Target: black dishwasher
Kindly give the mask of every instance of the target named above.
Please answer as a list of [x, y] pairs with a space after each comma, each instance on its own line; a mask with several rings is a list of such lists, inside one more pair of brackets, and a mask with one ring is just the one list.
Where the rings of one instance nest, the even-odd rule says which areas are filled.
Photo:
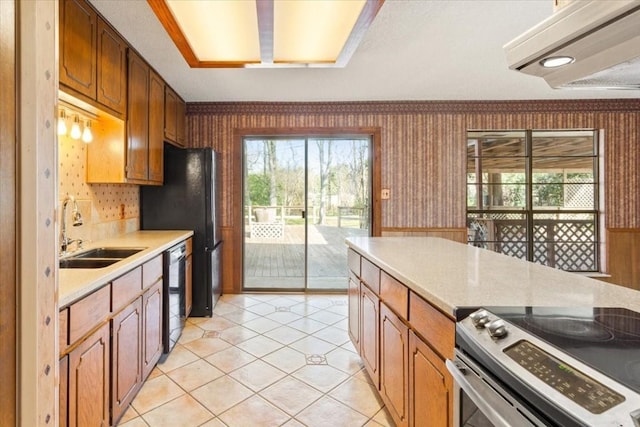
[[185, 290], [186, 266], [186, 246], [185, 241], [164, 252], [164, 276], [163, 285], [164, 289], [163, 302], [163, 351], [166, 355], [171, 351], [180, 337], [186, 321]]

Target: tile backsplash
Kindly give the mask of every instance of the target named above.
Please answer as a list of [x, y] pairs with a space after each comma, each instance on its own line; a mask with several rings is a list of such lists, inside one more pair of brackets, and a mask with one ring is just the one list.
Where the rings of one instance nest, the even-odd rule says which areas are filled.
[[[59, 182], [59, 198], [58, 215], [62, 215], [62, 205], [64, 198], [68, 195], [74, 196], [78, 204], [78, 208], [83, 218], [83, 226], [73, 227], [71, 220], [72, 204], [67, 205], [67, 235], [71, 238], [79, 238], [86, 242], [92, 242], [139, 230], [139, 185], [105, 184], [89, 184], [85, 183], [86, 171], [86, 144], [79, 140], [74, 140], [67, 136], [60, 136], [58, 149], [59, 168], [58, 172]], [[61, 228], [61, 218], [57, 219]]]

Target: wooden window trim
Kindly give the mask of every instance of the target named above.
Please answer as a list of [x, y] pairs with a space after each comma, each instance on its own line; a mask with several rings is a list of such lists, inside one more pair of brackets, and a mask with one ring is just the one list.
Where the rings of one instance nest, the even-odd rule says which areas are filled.
[[366, 136], [371, 138], [372, 150], [372, 165], [371, 178], [372, 190], [371, 236], [381, 236], [381, 230], [381, 127], [343, 127], [333, 128], [311, 127], [301, 127], [299, 128], [243, 128], [234, 130], [234, 143], [232, 149], [233, 164], [238, 165], [232, 172], [232, 185], [231, 194], [239, 195], [237, 201], [231, 208], [231, 218], [230, 231], [233, 242], [239, 242], [238, 246], [230, 245], [225, 245], [226, 253], [233, 256], [223, 256], [224, 264], [224, 269], [230, 272], [229, 277], [233, 278], [233, 293], [242, 293], [243, 273], [242, 237], [243, 227], [243, 208], [242, 204], [243, 184], [242, 154], [243, 138], [254, 136], [282, 136], [291, 137], [295, 136], [308, 137], [361, 137]]

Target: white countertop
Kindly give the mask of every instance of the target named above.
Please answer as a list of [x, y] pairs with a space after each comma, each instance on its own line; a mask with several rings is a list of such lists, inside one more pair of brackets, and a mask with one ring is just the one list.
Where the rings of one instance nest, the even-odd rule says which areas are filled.
[[193, 231], [185, 230], [145, 230], [126, 234], [110, 239], [94, 242], [90, 245], [85, 245], [83, 250], [77, 252], [80, 253], [88, 249], [99, 247], [130, 247], [147, 248], [142, 251], [123, 260], [104, 268], [88, 269], [59, 269], [58, 278], [59, 287], [58, 296], [59, 308], [63, 308], [106, 284], [137, 266], [153, 258], [169, 248], [193, 235]]
[[351, 237], [346, 239], [347, 244], [447, 314], [455, 317], [456, 308], [484, 306], [572, 306], [595, 307], [623, 307], [640, 312], [640, 292], [631, 289], [514, 258], [487, 250], [439, 238], [419, 237]]

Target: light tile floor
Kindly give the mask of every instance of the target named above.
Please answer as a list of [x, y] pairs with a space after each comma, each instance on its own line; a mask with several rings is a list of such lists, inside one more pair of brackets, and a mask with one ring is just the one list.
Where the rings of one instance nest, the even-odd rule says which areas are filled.
[[215, 308], [213, 318], [190, 318], [177, 345], [167, 359], [156, 367], [120, 421], [122, 427], [193, 427], [316, 426], [346, 427], [359, 426], [393, 426], [393, 422], [364, 369], [361, 361], [349, 339], [347, 329], [347, 295], [244, 294], [222, 296]]

